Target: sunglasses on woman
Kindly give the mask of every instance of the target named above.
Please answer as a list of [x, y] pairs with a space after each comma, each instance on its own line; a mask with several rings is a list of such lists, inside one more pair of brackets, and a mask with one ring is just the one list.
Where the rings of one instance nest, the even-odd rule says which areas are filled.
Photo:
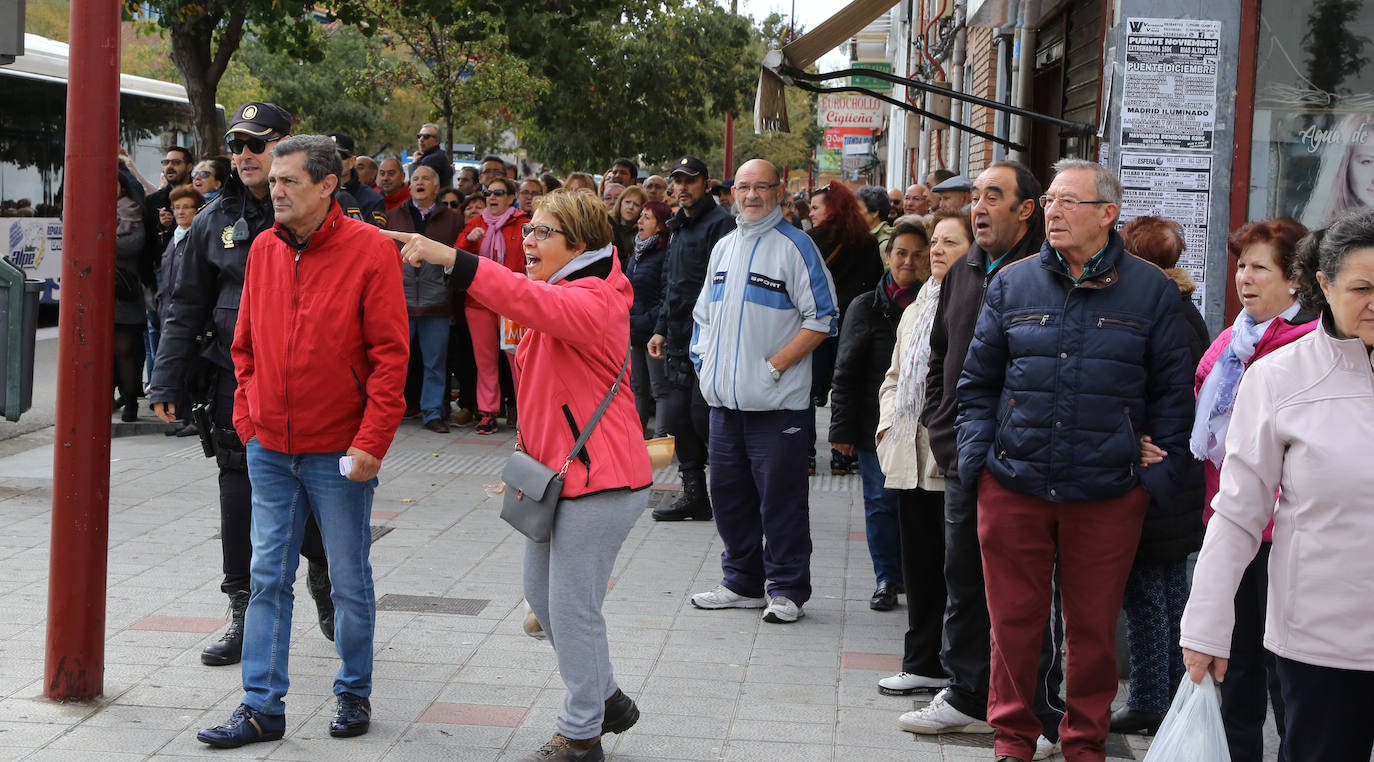
[[449, 200], [441, 202], [441, 203], [452, 209], [460, 209], [464, 203], [456, 200]]
[[213, 172], [206, 170], [199, 170], [191, 172], [191, 177], [194, 179], [206, 179], [212, 176]]
[[503, 197], [509, 195], [508, 191], [504, 189], [496, 189], [492, 190], [484, 190], [481, 194], [485, 197]]

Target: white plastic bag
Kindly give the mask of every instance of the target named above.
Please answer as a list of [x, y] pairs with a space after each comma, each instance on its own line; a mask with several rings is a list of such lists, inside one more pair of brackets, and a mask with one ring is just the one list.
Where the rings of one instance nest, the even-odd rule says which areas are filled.
[[1185, 675], [1170, 708], [1157, 733], [1145, 757], [1145, 762], [1229, 762], [1230, 756], [1221, 716], [1219, 691], [1208, 672], [1199, 685]]

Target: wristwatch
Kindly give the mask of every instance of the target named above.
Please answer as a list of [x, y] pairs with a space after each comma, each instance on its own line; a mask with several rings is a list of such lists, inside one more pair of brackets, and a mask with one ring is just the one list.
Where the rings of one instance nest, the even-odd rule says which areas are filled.
[[771, 376], [775, 383], [780, 381], [782, 372], [774, 366], [770, 360], [766, 359], [765, 362], [767, 368]]

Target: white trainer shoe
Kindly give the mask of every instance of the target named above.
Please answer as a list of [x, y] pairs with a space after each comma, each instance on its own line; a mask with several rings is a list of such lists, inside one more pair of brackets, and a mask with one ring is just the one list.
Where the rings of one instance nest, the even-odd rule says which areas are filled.
[[919, 691], [937, 691], [949, 686], [949, 678], [933, 678], [905, 672], [901, 672], [892, 676], [880, 679], [878, 683], [880, 693], [887, 695], [907, 695]]
[[987, 734], [994, 731], [988, 723], [965, 714], [946, 702], [947, 689], [937, 694], [929, 705], [918, 710], [905, 713], [898, 718], [898, 725], [902, 730], [920, 734], [969, 733]]
[[785, 596], [773, 596], [770, 601], [762, 617], [765, 622], [776, 623], [793, 623], [805, 615], [802, 609]]
[[691, 598], [692, 605], [698, 608], [710, 610], [732, 608], [744, 608], [749, 609], [764, 608], [767, 604], [763, 597], [749, 597], [740, 595], [721, 585], [710, 591], [694, 594]]
[[1058, 742], [1052, 742], [1042, 734], [1037, 739], [1035, 752], [1031, 760], [1044, 760], [1061, 753], [1061, 744]]

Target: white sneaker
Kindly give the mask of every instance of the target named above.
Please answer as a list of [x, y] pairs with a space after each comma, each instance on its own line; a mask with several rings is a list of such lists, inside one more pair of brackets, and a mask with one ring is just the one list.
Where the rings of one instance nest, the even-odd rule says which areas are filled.
[[773, 596], [770, 601], [762, 617], [764, 621], [772, 623], [793, 623], [805, 615], [802, 609], [785, 596]]
[[922, 690], [937, 691], [949, 686], [949, 678], [932, 678], [905, 672], [901, 672], [895, 675], [878, 680], [879, 692], [886, 695], [907, 695]]
[[721, 585], [710, 591], [696, 594], [691, 597], [691, 604], [697, 608], [709, 610], [731, 608], [763, 608], [767, 605], [763, 597], [749, 597], [740, 595]]
[[532, 611], [528, 611], [523, 621], [522, 626], [523, 631], [530, 637], [541, 640], [547, 640], [548, 636], [537, 617]]
[[918, 710], [905, 713], [898, 718], [898, 725], [902, 730], [920, 734], [969, 733], [987, 734], [993, 732], [992, 727], [983, 720], [979, 720], [963, 713], [946, 702], [947, 689], [937, 694], [929, 705]]
[[1037, 739], [1035, 752], [1031, 760], [1044, 760], [1061, 752], [1061, 744], [1058, 742], [1052, 742], [1041, 734]]

